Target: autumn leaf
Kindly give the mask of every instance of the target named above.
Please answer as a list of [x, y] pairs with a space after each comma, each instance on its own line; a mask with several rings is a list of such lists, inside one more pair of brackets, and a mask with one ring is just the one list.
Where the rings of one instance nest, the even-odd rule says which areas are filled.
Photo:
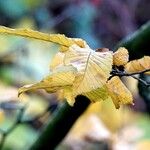
[[76, 78], [74, 85], [73, 84], [75, 91], [76, 95], [87, 92], [89, 92], [93, 89], [96, 89], [101, 87], [106, 84], [106, 82], [110, 74], [110, 73], [112, 66], [112, 54], [109, 50], [109, 52], [102, 52], [104, 53], [96, 52], [94, 51], [87, 46], [85, 47], [87, 48], [80, 48], [79, 46], [75, 45], [74, 45], [70, 47], [69, 51], [68, 51], [65, 53], [64, 64], [67, 65], [71, 64], [72, 65], [78, 70], [78, 75]]
[[70, 47], [71, 45], [76, 44], [81, 47], [84, 47], [84, 42], [86, 42], [81, 39], [73, 38], [69, 38], [62, 34], [48, 34], [36, 31], [29, 29], [14, 29], [2, 26], [0, 26], [0, 33], [13, 35], [25, 37], [41, 40], [49, 42], [52, 42], [66, 47]]
[[76, 45], [74, 45], [65, 53], [64, 60], [64, 64], [67, 65], [71, 64], [72, 65], [78, 70], [78, 73], [76, 77], [72, 89], [73, 87], [73, 97], [77, 97], [76, 96], [81, 94], [87, 96], [90, 100], [94, 102], [97, 101], [104, 100], [109, 97], [108, 96], [108, 95], [105, 85], [110, 73], [112, 64], [112, 56], [111, 52], [103, 52], [105, 53], [94, 52], [92, 49], [91, 50], [87, 44], [84, 49]]
[[[125, 71], [128, 73], [136, 73], [141, 72], [147, 70], [149, 70], [150, 68], [150, 56], [144, 56], [143, 58], [136, 60], [131, 61], [126, 64], [125, 67]], [[149, 72], [146, 72], [146, 74], [150, 74], [150, 70]]]
[[65, 99], [66, 98], [70, 105], [73, 105], [76, 96], [81, 94], [86, 96], [92, 100], [90, 101], [97, 101], [107, 99], [108, 95], [105, 84], [110, 74], [110, 72], [112, 68], [112, 54], [109, 50], [109, 52], [96, 52], [91, 49], [87, 44], [84, 49], [75, 44], [71, 46], [70, 46], [68, 50], [65, 52], [61, 52], [57, 53], [52, 62], [51, 67], [51, 71], [52, 71], [51, 75], [45, 78], [45, 79], [38, 83], [20, 88], [19, 93], [20, 94], [27, 91], [31, 90], [40, 89], [44, 89], [48, 92], [50, 93], [55, 92], [58, 90], [63, 89], [63, 93]]
[[41, 81], [37, 83], [29, 85], [24, 86], [19, 89], [19, 95], [24, 92], [31, 90], [40, 89], [45, 89], [46, 91], [52, 93], [50, 92], [55, 92], [63, 87], [71, 86], [72, 85], [75, 78], [75, 76], [76, 68], [75, 68], [72, 66], [64, 66], [60, 68], [58, 68], [50, 75], [45, 78]]
[[129, 59], [128, 50], [126, 48], [122, 47], [120, 47], [113, 55], [113, 65], [120, 66], [124, 66], [126, 63], [127, 65], [127, 63]]
[[109, 80], [106, 85], [108, 90], [108, 92], [114, 104], [117, 109], [119, 108], [121, 104], [133, 104], [133, 100], [132, 96], [130, 92], [122, 82], [119, 77], [115, 76]]

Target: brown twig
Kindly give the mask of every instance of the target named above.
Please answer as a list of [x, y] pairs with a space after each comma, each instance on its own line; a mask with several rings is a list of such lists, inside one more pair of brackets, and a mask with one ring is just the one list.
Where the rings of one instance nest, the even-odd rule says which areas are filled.
[[134, 76], [137, 75], [143, 74], [150, 71], [150, 69], [148, 69], [141, 71], [132, 73], [128, 73], [123, 70], [123, 72], [121, 69], [121, 71], [115, 68], [115, 69], [112, 70], [111, 75], [108, 80], [110, 80], [112, 77], [117, 76], [121, 77], [125, 76], [129, 76], [137, 80], [143, 84], [147, 87], [150, 87], [150, 83], [147, 82], [138, 77]]

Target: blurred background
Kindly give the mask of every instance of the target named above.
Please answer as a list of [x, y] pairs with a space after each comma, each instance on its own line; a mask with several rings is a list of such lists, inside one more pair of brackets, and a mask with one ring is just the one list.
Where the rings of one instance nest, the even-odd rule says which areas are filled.
[[[87, 41], [91, 48], [95, 49], [97, 48], [106, 47], [112, 50], [120, 40], [137, 30], [142, 25], [150, 19], [150, 4], [149, 0], [91, 0], [57, 0], [53, 1], [47, 0], [0, 0], [0, 25], [15, 28], [28, 28], [48, 33], [61, 33], [71, 37], [77, 37], [82, 38]], [[26, 84], [30, 84], [40, 80], [49, 73], [49, 65], [52, 58], [58, 50], [57, 45], [36, 40], [28, 39], [12, 36], [0, 35], [0, 134], [0, 149], [9, 150], [27, 150], [40, 133], [41, 129], [47, 120], [62, 102], [58, 100], [57, 94], [48, 94], [43, 91], [39, 91], [33, 94], [25, 94], [18, 98], [17, 93], [18, 88]], [[120, 150], [147, 150], [150, 145], [150, 122], [145, 103], [138, 93], [137, 82], [134, 80], [129, 78], [124, 80], [133, 94], [135, 106], [129, 107], [124, 107], [118, 110], [116, 110], [110, 101], [92, 104], [89, 108], [77, 121], [67, 136], [57, 148], [59, 150], [80, 150], [84, 149], [89, 150], [107, 149]]]

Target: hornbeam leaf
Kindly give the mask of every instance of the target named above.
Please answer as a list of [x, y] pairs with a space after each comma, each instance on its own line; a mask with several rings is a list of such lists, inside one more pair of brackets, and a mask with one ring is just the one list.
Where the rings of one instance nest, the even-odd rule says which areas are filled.
[[112, 68], [112, 54], [109, 50], [109, 52], [96, 52], [89, 48], [87, 44], [85, 48], [80, 48], [80, 47], [76, 45], [72, 45], [69, 49], [65, 54], [64, 60], [64, 64], [67, 65], [71, 64], [72, 65], [78, 70], [78, 76], [76, 76], [73, 86], [74, 95], [77, 95], [92, 91], [102, 87], [105, 85], [108, 78], [110, 74], [110, 72]]
[[56, 91], [69, 86], [72, 86], [73, 82], [75, 78], [75, 74], [77, 70], [72, 66], [64, 66], [60, 68], [58, 68], [50, 75], [45, 78], [41, 81], [37, 83], [28, 85], [26, 85], [20, 88], [18, 93], [19, 95], [24, 92], [29, 91], [35, 90], [38, 89], [43, 89], [50, 93], [56, 92]]
[[[125, 71], [128, 73], [136, 73], [141, 72], [145, 70], [150, 70], [150, 56], [144, 56], [143, 58], [135, 60], [128, 62], [125, 66]], [[147, 72], [145, 73], [150, 75], [150, 71]]]
[[63, 46], [68, 47], [74, 44], [76, 44], [80, 46], [80, 47], [84, 47], [84, 41], [81, 39], [77, 39], [69, 38], [62, 34], [48, 34], [36, 31], [29, 29], [14, 29], [2, 26], [0, 26], [0, 33], [13, 35], [25, 37], [30, 38], [41, 40], [49, 42], [52, 42]]
[[119, 108], [121, 104], [133, 104], [133, 100], [132, 95], [130, 92], [122, 82], [119, 77], [115, 76], [109, 80], [106, 85], [108, 90], [108, 92], [114, 104], [117, 109]]
[[58, 91], [64, 92], [63, 93], [63, 95], [67, 100], [70, 105], [73, 105], [75, 101], [75, 97], [78, 95], [84, 95], [88, 97], [93, 102], [97, 101], [104, 100], [109, 97], [108, 96], [107, 89], [105, 85], [107, 80], [110, 75], [110, 74], [112, 67], [112, 54], [109, 50], [109, 52], [96, 52], [91, 49], [90, 49], [88, 45], [85, 45], [85, 48], [81, 48], [76, 44], [71, 45], [66, 52], [58, 52], [54, 58], [51, 65], [51, 71], [52, 71], [51, 75], [45, 78], [45, 79], [38, 83], [20, 88], [19, 93], [20, 94], [29, 90], [41, 89], [45, 89], [47, 92], [52, 93]]

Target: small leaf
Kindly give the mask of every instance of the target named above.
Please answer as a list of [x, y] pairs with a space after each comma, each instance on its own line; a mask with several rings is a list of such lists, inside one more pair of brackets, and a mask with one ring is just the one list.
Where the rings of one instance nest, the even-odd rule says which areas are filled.
[[48, 34], [36, 31], [29, 29], [14, 29], [2, 26], [0, 26], [0, 33], [7, 34], [9, 34], [19, 36], [30, 38], [41, 40], [49, 42], [52, 42], [63, 46], [68, 47], [74, 44], [76, 44], [80, 46], [80, 47], [84, 47], [84, 41], [81, 39], [77, 39], [69, 38], [62, 34]]
[[122, 82], [119, 77], [115, 76], [116, 77], [111, 78], [107, 83], [106, 85], [108, 90], [108, 92], [114, 104], [117, 109], [119, 108], [121, 104], [133, 104], [133, 100], [132, 96], [130, 92]]
[[41, 81], [35, 84], [27, 85], [20, 88], [18, 94], [19, 92], [19, 95], [24, 92], [29, 91], [35, 90], [38, 89], [45, 89], [47, 92], [52, 93], [65, 87], [71, 86], [72, 85], [75, 78], [76, 69], [74, 67], [70, 66], [63, 66], [65, 67], [58, 68], [53, 72], [54, 73], [50, 75], [45, 78]]
[[[136, 60], [131, 61], [126, 64], [125, 67], [125, 71], [128, 73], [137, 73], [145, 70], [149, 70], [150, 68], [150, 56], [144, 56], [143, 58]], [[147, 72], [146, 73], [146, 74], [150, 74], [150, 71], [149, 71]]]
[[128, 50], [126, 48], [122, 47], [120, 47], [113, 55], [113, 65], [120, 66], [124, 66], [126, 63], [127, 65], [127, 63], [129, 59]]

